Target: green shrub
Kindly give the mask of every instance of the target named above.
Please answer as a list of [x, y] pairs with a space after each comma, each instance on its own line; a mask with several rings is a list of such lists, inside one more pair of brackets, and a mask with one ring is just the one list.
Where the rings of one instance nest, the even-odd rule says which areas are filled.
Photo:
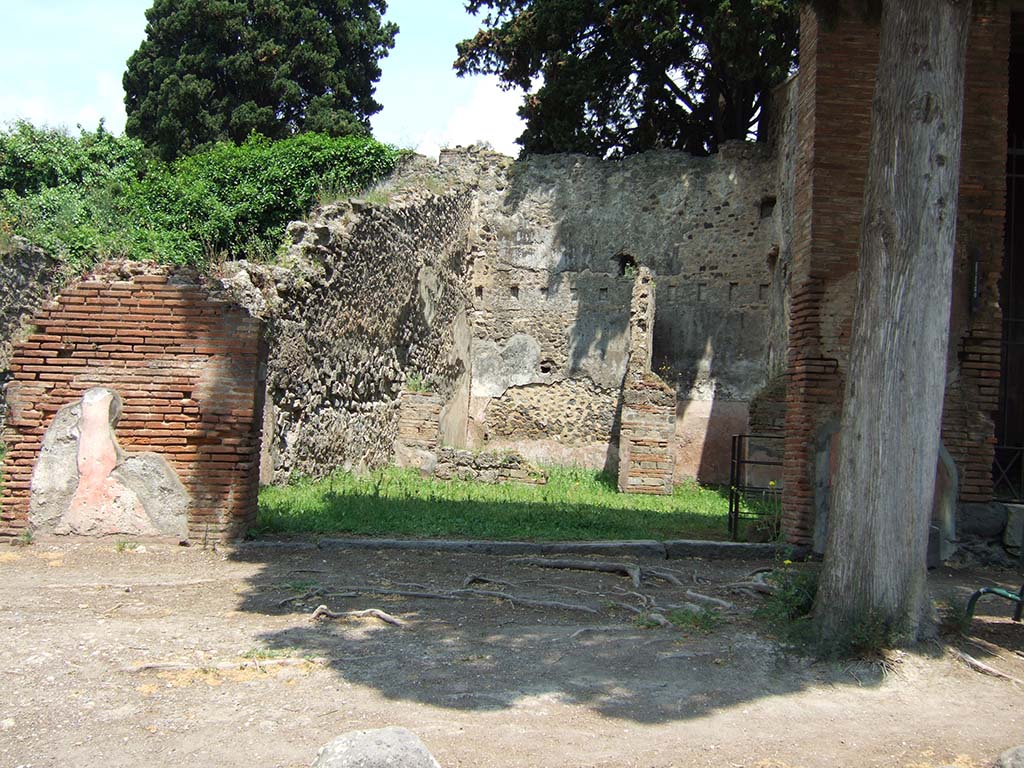
[[330, 138], [319, 134], [305, 134], [275, 142], [255, 134], [238, 147], [228, 142], [170, 164], [156, 160], [135, 140], [113, 136], [101, 126], [94, 132], [83, 131], [77, 139], [57, 130], [39, 129], [21, 121], [0, 136], [0, 233], [21, 235], [78, 269], [102, 258], [118, 257], [202, 266], [220, 258], [270, 259], [277, 253], [287, 222], [307, 215], [324, 187], [352, 194], [371, 185], [394, 169], [400, 151], [365, 137]]
[[810, 618], [818, 588], [819, 568], [809, 564], [797, 566], [786, 560], [768, 576], [768, 580], [775, 588], [775, 592], [768, 597], [757, 613], [758, 617], [770, 625], [775, 631], [792, 640], [801, 641], [809, 641]]

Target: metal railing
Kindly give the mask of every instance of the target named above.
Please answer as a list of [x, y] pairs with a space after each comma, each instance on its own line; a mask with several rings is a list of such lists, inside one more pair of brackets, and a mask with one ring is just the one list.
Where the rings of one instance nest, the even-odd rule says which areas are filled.
[[[738, 540], [741, 519], [754, 519], [777, 518], [770, 523], [775, 524], [781, 512], [782, 485], [781, 478], [782, 461], [768, 458], [750, 458], [752, 445], [766, 453], [764, 443], [771, 445], [783, 440], [785, 436], [773, 434], [741, 434], [732, 436], [732, 452], [730, 470], [728, 528], [732, 540]], [[762, 455], [755, 451], [754, 455]]]
[[996, 446], [994, 455], [993, 474], [993, 482], [994, 498], [1000, 501], [1006, 501], [1014, 503], [1024, 503], [1024, 447]]

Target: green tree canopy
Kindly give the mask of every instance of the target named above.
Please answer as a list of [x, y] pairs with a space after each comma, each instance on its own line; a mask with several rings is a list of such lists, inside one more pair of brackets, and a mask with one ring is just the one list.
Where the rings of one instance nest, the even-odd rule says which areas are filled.
[[543, 153], [569, 151], [600, 155], [633, 153], [656, 147], [684, 149], [694, 153], [714, 152], [722, 141], [747, 138], [768, 103], [771, 89], [791, 73], [797, 51], [797, 0], [467, 0], [466, 9], [473, 14], [484, 12], [482, 29], [471, 39], [460, 42], [455, 67], [459, 74], [496, 73], [505, 85], [528, 91], [520, 114], [528, 124], [519, 141], [526, 151]]
[[381, 22], [386, 0], [156, 0], [147, 13], [146, 39], [129, 59], [123, 80], [127, 115], [126, 131], [169, 160], [224, 139], [239, 143], [253, 132], [277, 139], [308, 131], [334, 136], [368, 132], [368, 118], [381, 108], [374, 98], [374, 85], [381, 75], [378, 62], [393, 46], [397, 25]]

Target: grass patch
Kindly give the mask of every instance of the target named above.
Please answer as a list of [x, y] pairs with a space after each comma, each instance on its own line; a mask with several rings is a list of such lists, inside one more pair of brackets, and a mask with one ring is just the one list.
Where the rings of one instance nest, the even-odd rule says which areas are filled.
[[669, 612], [666, 618], [676, 627], [685, 630], [694, 630], [706, 634], [710, 634], [721, 625], [723, 620], [721, 614], [713, 609], [694, 610], [690, 609], [679, 609]]
[[240, 658], [259, 661], [266, 660], [297, 657], [301, 657], [301, 654], [294, 648], [270, 648], [254, 647], [239, 654]]
[[679, 484], [671, 497], [619, 494], [613, 478], [603, 473], [572, 468], [551, 468], [548, 485], [492, 485], [458, 480], [446, 481], [423, 478], [415, 471], [390, 468], [362, 477], [340, 472], [322, 481], [300, 480], [286, 486], [267, 487], [261, 490], [256, 534], [293, 534], [304, 533], [531, 540], [727, 538], [727, 491], [705, 488], [693, 483]]

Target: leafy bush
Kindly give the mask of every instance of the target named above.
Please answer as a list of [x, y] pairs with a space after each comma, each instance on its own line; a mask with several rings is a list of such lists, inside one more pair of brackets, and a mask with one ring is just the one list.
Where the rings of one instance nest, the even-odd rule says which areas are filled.
[[151, 161], [151, 156], [140, 141], [124, 137], [116, 137], [105, 129], [101, 121], [95, 132], [83, 131], [77, 139], [62, 131], [36, 127], [25, 121], [18, 121], [6, 132], [0, 132], [0, 189], [13, 191], [17, 195], [37, 193], [47, 188], [84, 184], [92, 186], [98, 183], [126, 182], [143, 175]]
[[218, 144], [210, 150], [169, 164], [156, 160], [135, 140], [113, 136], [101, 126], [94, 132], [83, 131], [78, 138], [21, 122], [0, 136], [0, 233], [21, 235], [79, 269], [100, 258], [115, 257], [203, 265], [216, 258], [268, 259], [276, 252], [288, 221], [306, 216], [323, 188], [355, 193], [391, 172], [399, 156], [398, 150], [361, 136], [333, 139], [314, 133], [274, 142], [255, 134], [241, 145]]

